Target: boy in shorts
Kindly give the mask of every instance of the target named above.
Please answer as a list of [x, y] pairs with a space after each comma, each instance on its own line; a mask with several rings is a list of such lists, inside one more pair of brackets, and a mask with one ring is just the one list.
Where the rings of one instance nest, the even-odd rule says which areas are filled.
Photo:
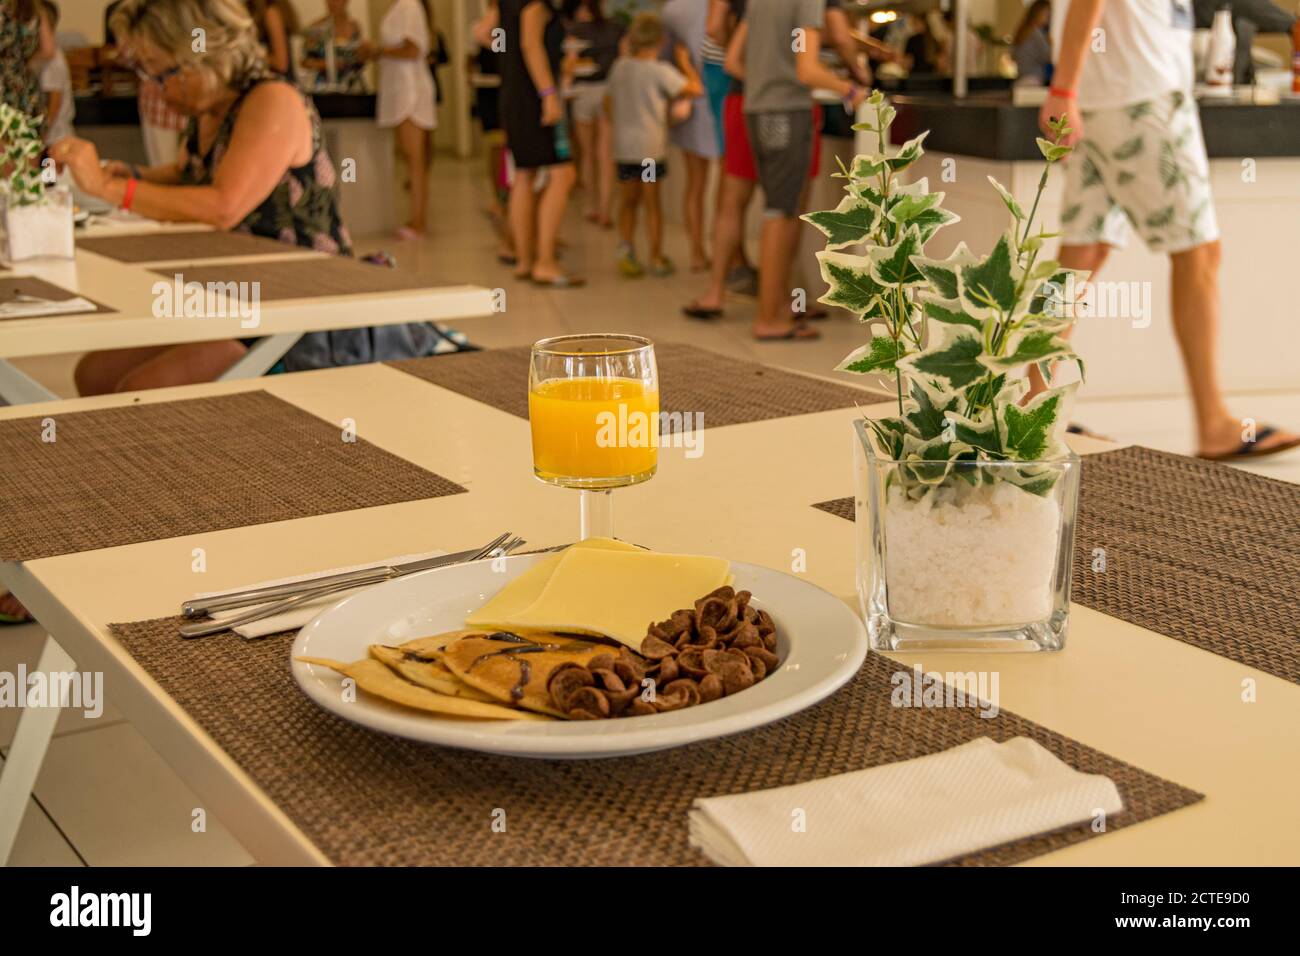
[[[1219, 269], [1221, 246], [1209, 180], [1209, 165], [1193, 93], [1192, 0], [1064, 0], [1053, 5], [1053, 36], [1057, 57], [1051, 88], [1040, 113], [1040, 126], [1064, 115], [1073, 132], [1066, 142], [1077, 147], [1067, 162], [1059, 260], [1064, 267], [1097, 273], [1112, 247], [1122, 247], [1130, 230], [1136, 230], [1150, 249], [1170, 255], [1173, 324], [1191, 388], [1197, 428], [1198, 456], [1214, 460], [1262, 456], [1300, 445], [1300, 436], [1264, 424], [1251, 431], [1228, 410], [1219, 377], [1217, 346], [1220, 317]], [[1089, 52], [1097, 29], [1107, 38], [1103, 52]], [[1032, 369], [1033, 393], [1047, 388], [1040, 375]]]
[[650, 248], [649, 269], [654, 276], [668, 276], [675, 270], [672, 263], [662, 252], [663, 223], [659, 183], [667, 172], [669, 106], [674, 99], [693, 99], [703, 94], [702, 82], [686, 62], [688, 74], [658, 59], [665, 35], [658, 15], [642, 12], [632, 22], [626, 34], [627, 55], [619, 57], [609, 72], [606, 103], [613, 125], [613, 151], [620, 191], [618, 265], [625, 277], [640, 277], [645, 271], [635, 253], [635, 231], [639, 207], [645, 205]]

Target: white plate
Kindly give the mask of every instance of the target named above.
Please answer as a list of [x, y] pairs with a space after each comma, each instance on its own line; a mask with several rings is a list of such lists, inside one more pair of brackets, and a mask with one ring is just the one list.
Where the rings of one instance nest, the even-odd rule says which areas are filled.
[[[751, 590], [755, 606], [768, 610], [777, 626], [781, 667], [755, 686], [717, 701], [657, 715], [599, 721], [523, 721], [444, 718], [392, 705], [362, 693], [352, 702], [343, 702], [341, 676], [326, 668], [292, 660], [293, 675], [306, 694], [322, 708], [372, 729], [428, 743], [519, 756], [555, 758], [590, 758], [632, 754], [673, 747], [755, 728], [803, 710], [828, 696], [851, 678], [864, 659], [868, 643], [862, 622], [847, 604], [802, 579], [761, 567], [733, 562], [736, 589]], [[462, 628], [466, 616], [544, 555], [525, 555], [495, 563], [487, 561], [432, 570], [381, 584], [339, 602], [302, 629], [292, 646], [292, 657], [313, 656], [351, 662], [366, 657], [370, 643], [393, 643]]]

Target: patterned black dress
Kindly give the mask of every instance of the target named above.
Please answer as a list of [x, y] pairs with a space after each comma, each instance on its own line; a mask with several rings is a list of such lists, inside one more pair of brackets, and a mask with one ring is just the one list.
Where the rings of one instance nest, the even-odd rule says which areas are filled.
[[[307, 164], [288, 169], [269, 195], [237, 226], [236, 230], [331, 254], [352, 255], [352, 243], [339, 211], [337, 173], [323, 140], [321, 119], [310, 97], [295, 87], [307, 110], [311, 125], [313, 152]], [[443, 338], [428, 322], [306, 333], [282, 359], [283, 370], [293, 371], [428, 355], [437, 350]], [[228, 111], [207, 151], [201, 152], [197, 119], [191, 119], [186, 133], [187, 161], [180, 178], [184, 185], [210, 185], [231, 140], [238, 115], [249, 93], [263, 82], [287, 82], [273, 73], [251, 81]]]

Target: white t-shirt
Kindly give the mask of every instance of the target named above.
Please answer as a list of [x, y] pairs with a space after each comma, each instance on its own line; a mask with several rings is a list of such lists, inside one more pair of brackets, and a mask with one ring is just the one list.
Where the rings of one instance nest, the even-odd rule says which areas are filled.
[[47, 145], [74, 134], [73, 123], [75, 107], [68, 63], [61, 49], [56, 49], [54, 56], [42, 68], [39, 78], [41, 90], [46, 93], [58, 92], [62, 94], [60, 106], [57, 116], [48, 117], [46, 140]]
[[[1192, 45], [1193, 14], [1191, 0], [1107, 0], [1099, 25], [1100, 32], [1091, 37], [1078, 88], [1079, 107], [1086, 110], [1122, 107], [1176, 90], [1191, 92], [1194, 84]], [[1052, 38], [1054, 59], [1059, 60], [1060, 41], [1070, 0], [1057, 0], [1052, 7]]]
[[413, 59], [379, 58], [379, 67], [376, 117], [379, 127], [393, 127], [408, 119], [423, 129], [433, 129], [436, 125], [436, 109], [433, 79], [426, 57], [431, 45], [427, 19], [420, 0], [397, 0], [379, 24], [379, 43], [385, 47], [399, 46], [408, 38], [420, 49], [420, 55]]

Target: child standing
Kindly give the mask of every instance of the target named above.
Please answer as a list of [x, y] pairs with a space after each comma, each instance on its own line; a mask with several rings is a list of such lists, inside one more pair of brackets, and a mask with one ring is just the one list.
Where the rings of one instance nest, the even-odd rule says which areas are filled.
[[686, 74], [658, 58], [664, 41], [664, 30], [658, 15], [643, 12], [634, 19], [626, 34], [627, 54], [617, 60], [609, 72], [607, 102], [613, 124], [613, 151], [620, 188], [618, 267], [626, 277], [639, 277], [645, 272], [635, 254], [635, 230], [639, 207], [645, 204], [650, 247], [649, 270], [655, 276], [668, 276], [675, 270], [671, 261], [663, 254], [660, 182], [667, 172], [666, 161], [670, 104], [676, 99], [691, 100], [704, 92], [699, 77], [687, 62], [681, 62]]

